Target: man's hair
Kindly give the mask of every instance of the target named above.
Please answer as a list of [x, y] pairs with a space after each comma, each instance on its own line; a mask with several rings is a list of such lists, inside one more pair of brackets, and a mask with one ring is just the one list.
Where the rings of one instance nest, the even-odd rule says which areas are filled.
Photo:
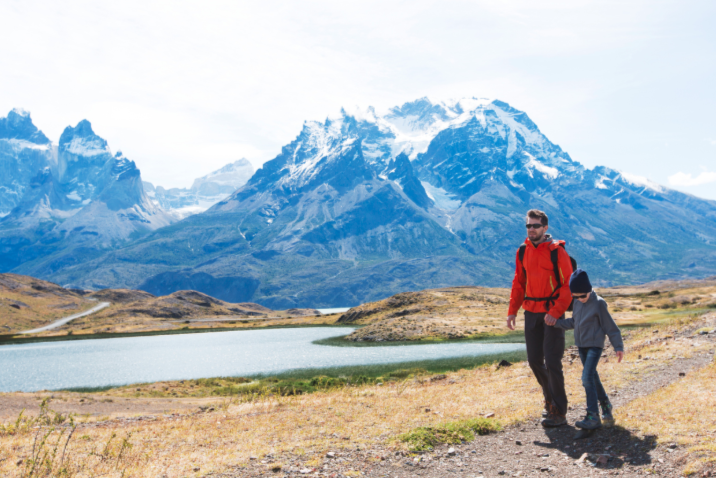
[[540, 219], [540, 221], [543, 226], [547, 226], [548, 224], [548, 216], [543, 211], [535, 209], [532, 209], [527, 212], [527, 217], [529, 218], [536, 219]]

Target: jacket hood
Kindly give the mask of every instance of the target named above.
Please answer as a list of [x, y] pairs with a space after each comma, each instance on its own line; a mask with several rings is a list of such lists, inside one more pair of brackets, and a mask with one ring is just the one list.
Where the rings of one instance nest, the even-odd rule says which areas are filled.
[[[562, 244], [566, 244], [566, 241], [562, 240], [555, 240], [551, 234], [545, 234], [544, 239], [538, 246], [544, 244], [549, 244], [549, 249], [553, 250], [558, 247]], [[525, 239], [525, 244], [532, 244], [532, 241], [528, 238]]]

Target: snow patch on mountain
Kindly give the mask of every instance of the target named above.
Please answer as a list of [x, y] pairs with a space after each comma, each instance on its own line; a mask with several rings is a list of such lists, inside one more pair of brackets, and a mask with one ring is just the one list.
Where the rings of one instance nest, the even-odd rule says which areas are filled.
[[664, 193], [664, 188], [660, 185], [650, 180], [645, 177], [629, 173], [620, 172], [620, 176], [627, 182], [632, 185], [646, 188], [660, 193]]
[[532, 169], [535, 169], [539, 171], [552, 179], [556, 179], [560, 174], [558, 168], [550, 167], [537, 160], [534, 156], [527, 152], [523, 153], [530, 159], [526, 165], [529, 171], [530, 176], [532, 177]]
[[16, 151], [19, 151], [23, 149], [31, 149], [41, 151], [49, 151], [52, 147], [52, 145], [48, 143], [46, 144], [38, 144], [28, 141], [20, 139], [0, 139], [1, 142], [5, 142], [9, 146]]
[[94, 138], [75, 138], [65, 146], [65, 150], [68, 152], [78, 156], [84, 156], [88, 157], [106, 154], [111, 154], [111, 151], [104, 141], [96, 137]]
[[436, 207], [446, 210], [457, 210], [462, 205], [462, 201], [442, 188], [434, 186], [425, 181], [421, 181], [421, 182], [428, 196], [434, 203]]

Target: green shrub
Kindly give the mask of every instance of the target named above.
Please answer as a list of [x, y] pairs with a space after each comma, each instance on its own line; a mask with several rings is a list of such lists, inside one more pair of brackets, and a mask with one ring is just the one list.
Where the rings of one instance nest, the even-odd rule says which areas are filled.
[[389, 372], [388, 376], [392, 378], [406, 378], [412, 375], [418, 375], [427, 374], [426, 370], [422, 368], [415, 368], [411, 369], [400, 369], [395, 371]]
[[498, 431], [502, 428], [498, 421], [493, 419], [481, 418], [449, 422], [432, 427], [419, 427], [399, 436], [398, 439], [403, 442], [408, 444], [409, 449], [413, 451], [424, 451], [432, 449], [438, 445], [443, 444], [456, 444], [469, 441], [474, 440], [475, 435], [485, 435], [489, 433]]
[[284, 396], [300, 395], [315, 392], [317, 388], [311, 386], [309, 382], [301, 381], [282, 381], [271, 387], [271, 391], [279, 395]]
[[309, 381], [310, 385], [316, 388], [321, 389], [328, 389], [342, 387], [346, 385], [346, 379], [342, 378], [338, 378], [325, 376], [317, 376], [319, 377], [314, 377]]

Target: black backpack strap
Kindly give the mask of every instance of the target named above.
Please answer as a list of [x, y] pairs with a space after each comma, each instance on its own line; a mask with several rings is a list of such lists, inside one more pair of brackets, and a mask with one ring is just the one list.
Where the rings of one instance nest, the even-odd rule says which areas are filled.
[[527, 244], [523, 244], [519, 247], [518, 252], [518, 258], [521, 265], [522, 263], [523, 271], [526, 278], [526, 270], [524, 266], [524, 258]]
[[557, 286], [555, 290], [559, 290], [562, 286], [562, 282], [561, 277], [559, 266], [559, 248], [552, 250], [550, 254], [555, 276], [556, 278]]

